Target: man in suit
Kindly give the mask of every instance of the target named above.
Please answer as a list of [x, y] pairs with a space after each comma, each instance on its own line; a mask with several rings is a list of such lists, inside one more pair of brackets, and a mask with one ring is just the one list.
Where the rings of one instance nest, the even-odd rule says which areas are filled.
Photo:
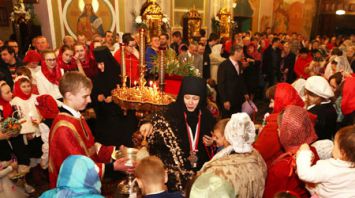
[[198, 44], [194, 42], [193, 42], [189, 44], [189, 45], [187, 53], [183, 53], [178, 56], [178, 59], [181, 64], [184, 64], [189, 63], [193, 65], [195, 69], [198, 69], [199, 73], [199, 77], [202, 77], [203, 69], [203, 56], [199, 54], [198, 53]]
[[241, 61], [243, 57], [243, 47], [239, 45], [234, 45], [236, 46], [232, 46], [231, 51], [229, 58], [224, 61], [219, 65], [217, 74], [218, 78], [218, 82], [217, 86], [219, 98], [219, 102], [221, 103], [221, 110], [223, 118], [230, 117], [233, 113], [240, 112], [242, 104], [244, 100], [249, 100], [249, 98], [243, 76], [243, 68], [249, 66], [247, 62], [242, 63]]

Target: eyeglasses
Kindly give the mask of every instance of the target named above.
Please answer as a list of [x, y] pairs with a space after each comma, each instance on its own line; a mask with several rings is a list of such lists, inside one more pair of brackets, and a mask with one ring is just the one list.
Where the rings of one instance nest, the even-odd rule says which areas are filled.
[[18, 46], [8, 46], [14, 48], [18, 48]]
[[56, 61], [56, 59], [45, 59], [45, 61], [52, 62]]

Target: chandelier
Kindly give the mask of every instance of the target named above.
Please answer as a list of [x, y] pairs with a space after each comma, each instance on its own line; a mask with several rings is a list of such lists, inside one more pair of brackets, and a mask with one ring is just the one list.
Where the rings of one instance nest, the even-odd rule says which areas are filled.
[[117, 84], [117, 88], [112, 91], [112, 95], [114, 100], [122, 109], [127, 110], [136, 110], [146, 112], [158, 110], [174, 101], [175, 101], [174, 97], [164, 92], [164, 74], [165, 56], [160, 56], [162, 57], [159, 63], [159, 77], [159, 85], [152, 81], [149, 81], [149, 86], [146, 86], [146, 81], [144, 75], [146, 70], [146, 66], [144, 62], [145, 46], [145, 34], [144, 36], [145, 29], [141, 28], [139, 31], [140, 40], [139, 51], [140, 58], [139, 69], [140, 77], [138, 82], [136, 81], [133, 83], [134, 87], [127, 87], [126, 84], [127, 74], [126, 76], [125, 63], [124, 46], [122, 46], [121, 51], [121, 59], [123, 64], [121, 64], [122, 70], [121, 68], [122, 74], [121, 73], [122, 81], [122, 86], [118, 85]]

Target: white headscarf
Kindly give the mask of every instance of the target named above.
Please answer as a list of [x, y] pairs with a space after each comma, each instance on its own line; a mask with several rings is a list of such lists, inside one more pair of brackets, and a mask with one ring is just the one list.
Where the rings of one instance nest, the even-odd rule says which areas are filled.
[[224, 135], [226, 139], [231, 145], [225, 148], [216, 154], [213, 158], [214, 159], [218, 159], [229, 154], [233, 151], [237, 153], [248, 153], [252, 152], [253, 149], [252, 144], [255, 140], [255, 127], [248, 114], [244, 113], [237, 113], [232, 115], [230, 120], [227, 124], [224, 133]]

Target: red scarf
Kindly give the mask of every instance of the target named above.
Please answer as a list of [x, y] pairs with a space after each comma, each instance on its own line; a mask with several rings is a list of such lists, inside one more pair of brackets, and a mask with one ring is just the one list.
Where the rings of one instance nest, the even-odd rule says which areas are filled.
[[48, 68], [45, 62], [43, 60], [42, 63], [41, 70], [44, 75], [48, 80], [49, 81], [54, 84], [59, 85], [59, 80], [61, 79], [62, 75], [59, 67], [57, 65], [51, 72]]
[[[20, 87], [20, 83], [19, 79], [15, 82], [14, 86], [13, 91], [14, 96], [17, 97], [21, 98], [23, 100], [28, 100], [31, 96], [31, 92], [30, 94], [26, 94], [22, 91]], [[31, 82], [31, 86], [32, 88], [32, 84]]]
[[11, 105], [9, 101], [5, 101], [1, 96], [0, 98], [0, 104], [3, 108], [3, 115], [4, 119], [5, 119], [12, 116], [13, 110]]
[[69, 71], [76, 70], [77, 68], [77, 66], [75, 62], [74, 57], [69, 63], [65, 63], [62, 58], [62, 53], [60, 53], [57, 58], [57, 67], [64, 70], [65, 71]]

